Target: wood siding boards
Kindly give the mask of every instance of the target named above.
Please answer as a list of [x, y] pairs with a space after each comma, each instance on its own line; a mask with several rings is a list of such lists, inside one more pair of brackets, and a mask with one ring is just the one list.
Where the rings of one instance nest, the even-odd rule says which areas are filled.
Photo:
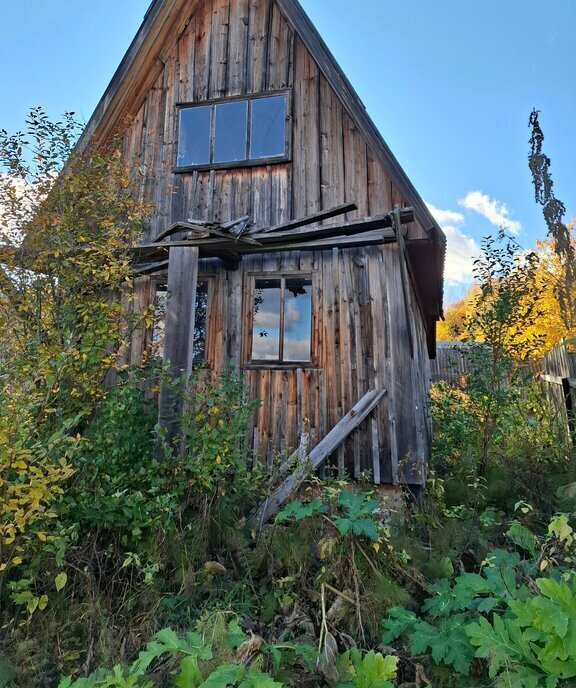
[[[142, 173], [141, 195], [155, 202], [157, 208], [148, 239], [176, 221], [190, 219], [225, 222], [248, 214], [259, 227], [278, 224], [351, 201], [359, 206], [349, 219], [390, 211], [396, 202], [406, 207], [412, 200], [401, 192], [396, 170], [388, 168], [377, 143], [358, 122], [344, 93], [335, 91], [327, 72], [285, 14], [287, 0], [170, 0], [175, 6], [185, 7], [188, 15], [177, 23], [181, 30], [164, 54], [162, 67], [134, 111], [122, 145], [128, 162]], [[373, 413], [330, 459], [330, 464], [354, 478], [369, 470], [377, 482], [421, 482], [429, 441], [429, 420], [427, 416], [428, 363], [425, 325], [412, 290], [410, 297], [411, 321], [406, 323], [396, 245], [245, 255], [238, 270], [228, 272], [219, 260], [200, 260], [199, 273], [210, 277], [210, 302], [205, 359], [216, 372], [230, 364], [241, 372], [252, 397], [263, 400], [246, 435], [260, 459], [268, 464], [296, 450], [303, 432], [309, 432], [312, 449], [369, 389], [387, 389], [387, 393]], [[277, 90], [290, 89], [291, 159], [275, 164], [201, 172], [173, 173], [177, 142], [177, 104]], [[312, 366], [290, 368], [249, 366], [253, 273], [299, 271], [313, 276]], [[133, 362], [142, 354], [137, 334], [129, 355]], [[412, 359], [408, 344], [408, 327], [412, 328], [416, 349]], [[138, 302], [154, 299], [144, 286]], [[415, 222], [409, 233], [421, 236], [425, 231]]]

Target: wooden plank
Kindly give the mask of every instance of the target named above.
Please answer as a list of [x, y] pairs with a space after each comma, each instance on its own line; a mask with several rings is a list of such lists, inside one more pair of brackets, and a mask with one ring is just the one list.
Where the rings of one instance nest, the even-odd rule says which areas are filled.
[[291, 66], [293, 42], [293, 33], [291, 29], [275, 3], [272, 4], [272, 14], [270, 24], [270, 34], [268, 52], [268, 65], [266, 81], [267, 86], [267, 90], [276, 90], [286, 88], [291, 85]]
[[[320, 74], [317, 64], [310, 55], [306, 53], [304, 78], [305, 116], [304, 120], [301, 124], [304, 129], [303, 142], [305, 146], [296, 153], [304, 158], [304, 167], [305, 177], [303, 181], [306, 202], [305, 207], [306, 214], [312, 214], [322, 210], [321, 185], [320, 139], [319, 117], [320, 113]], [[356, 199], [350, 198], [351, 203]]]
[[228, 34], [227, 96], [239, 95], [245, 92], [246, 84], [246, 67], [248, 44], [249, 0], [234, 0], [230, 5], [229, 29]]
[[211, 32], [210, 71], [209, 99], [216, 99], [226, 96], [228, 52], [228, 41], [230, 10], [230, 0], [213, 0]]
[[[341, 413], [347, 413], [354, 403], [353, 390], [352, 392], [353, 378], [352, 363], [353, 351], [351, 343], [351, 338], [353, 327], [350, 303], [352, 296], [350, 292], [351, 286], [347, 273], [348, 261], [345, 251], [340, 251], [338, 267], [339, 301], [339, 357], [340, 379], [340, 393]], [[352, 461], [352, 466], [346, 464], [345, 468], [351, 476], [354, 472], [354, 452], [352, 446], [347, 446], [346, 454]]]
[[196, 20], [194, 16], [191, 21], [178, 41], [178, 58], [180, 67], [179, 72], [179, 94], [176, 102], [191, 102], [193, 98], [194, 71], [196, 40]]
[[301, 41], [296, 36], [294, 55], [294, 68], [295, 72], [292, 98], [293, 104], [292, 149], [293, 153], [292, 168], [292, 195], [294, 216], [303, 217], [309, 214], [306, 202], [306, 144], [307, 90], [305, 86], [305, 66], [309, 57]]
[[397, 235], [398, 249], [398, 257], [400, 265], [400, 272], [402, 291], [402, 297], [406, 322], [411, 358], [414, 358], [414, 351], [415, 347], [412, 329], [412, 315], [409, 300], [409, 290], [408, 275], [406, 261], [407, 259], [400, 211], [400, 207], [397, 205], [394, 214], [394, 223], [393, 228]]
[[195, 16], [196, 24], [195, 40], [196, 40], [194, 51], [195, 57], [194, 66], [192, 96], [194, 102], [203, 101], [208, 99], [210, 91], [211, 65], [212, 11], [211, 13], [212, 3], [204, 0], [198, 9]]
[[268, 33], [269, 15], [271, 11], [271, 0], [250, 0], [247, 69], [247, 82], [246, 87], [248, 93], [258, 93], [266, 90], [267, 55], [268, 51]]
[[[329, 224], [317, 227], [302, 226], [298, 228], [291, 228], [287, 230], [281, 227], [276, 228], [273, 232], [266, 232], [262, 231], [256, 232], [250, 235], [252, 239], [272, 242], [284, 238], [290, 239], [297, 237], [304, 237], [308, 236], [318, 238], [325, 236], [345, 235], [370, 231], [376, 229], [384, 229], [391, 228], [393, 223], [392, 214], [388, 213], [372, 217], [368, 217], [356, 220], [342, 222]], [[401, 225], [406, 224], [413, 216], [410, 210], [401, 213]], [[311, 223], [306, 221], [305, 226]]]
[[376, 215], [387, 211], [393, 208], [391, 192], [391, 183], [386, 171], [379, 159], [369, 149], [368, 154], [368, 211], [369, 215]]
[[[371, 385], [377, 388], [382, 387], [391, 388], [387, 375], [387, 358], [389, 354], [389, 346], [388, 342], [390, 335], [387, 325], [386, 284], [383, 274], [383, 262], [382, 249], [375, 249], [371, 253], [367, 263], [367, 267], [370, 299], [369, 316], [371, 327], [372, 376], [370, 381]], [[379, 406], [375, 414], [378, 424], [379, 444], [377, 456], [373, 443], [372, 450], [372, 468], [374, 477], [379, 475], [382, 482], [393, 483], [391, 461], [390, 438], [391, 428], [388, 420], [391, 397], [389, 393]]]
[[[272, 188], [270, 178], [271, 175], [269, 167], [257, 168], [252, 169], [252, 215], [253, 221], [256, 227], [265, 227], [270, 223], [271, 213], [271, 194]], [[249, 236], [251, 240], [258, 241], [253, 234]]]
[[274, 233], [293, 230], [302, 227], [321, 221], [342, 215], [357, 209], [356, 203], [347, 203], [336, 206], [334, 206], [329, 209], [314, 213], [305, 217], [283, 223], [276, 226], [257, 229], [251, 232], [261, 234], [270, 233]]
[[153, 274], [159, 272], [168, 268], [169, 262], [168, 260], [158, 262], [149, 264], [135, 269], [134, 272], [141, 276]]
[[389, 472], [390, 482], [396, 486], [399, 482], [399, 454], [396, 415], [397, 379], [397, 369], [396, 350], [401, 333], [393, 305], [395, 294], [391, 287], [391, 283], [394, 283], [393, 255], [395, 248], [382, 250], [382, 260], [378, 263], [379, 275], [376, 280], [381, 286], [382, 301], [384, 314], [383, 325], [383, 330], [385, 345], [385, 365], [383, 369], [385, 384], [389, 392], [386, 398], [387, 408], [387, 414], [384, 418], [384, 422], [387, 429], [390, 449], [390, 465]]
[[375, 485], [381, 485], [380, 462], [379, 434], [378, 427], [378, 422], [376, 418], [371, 418], [371, 442], [373, 462], [373, 481]]
[[[329, 207], [343, 204], [345, 199], [344, 183], [345, 175], [345, 169], [343, 139], [343, 113], [342, 106], [338, 98], [324, 77], [320, 76], [320, 109], [321, 181], [322, 207]], [[346, 212], [351, 212], [357, 208], [347, 208]], [[382, 212], [387, 209], [377, 211]], [[391, 204], [388, 209], [392, 208]]]
[[564, 378], [560, 376], [555, 375], [541, 374], [541, 379], [546, 382], [562, 386], [564, 383]]
[[291, 216], [291, 209], [290, 186], [291, 182], [289, 166], [274, 166], [271, 172], [271, 183], [272, 187], [271, 196], [271, 212], [270, 210], [271, 222], [275, 225], [285, 225]]
[[302, 463], [274, 492], [264, 503], [260, 505], [255, 514], [249, 519], [249, 523], [252, 528], [260, 529], [270, 518], [274, 516], [313, 471], [317, 470], [332, 453], [340, 446], [374, 409], [386, 393], [384, 389], [369, 391], [308, 455]]
[[368, 212], [368, 179], [367, 148], [366, 141], [361, 135], [352, 119], [345, 113], [343, 126], [344, 144], [345, 174], [344, 182], [345, 190], [345, 199], [356, 202], [359, 206], [357, 211], [348, 215], [347, 219], [351, 220], [357, 218], [365, 217]]

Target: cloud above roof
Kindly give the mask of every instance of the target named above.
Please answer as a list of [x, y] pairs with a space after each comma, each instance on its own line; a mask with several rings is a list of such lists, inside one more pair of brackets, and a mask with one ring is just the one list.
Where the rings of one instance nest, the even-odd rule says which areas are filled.
[[522, 228], [521, 223], [510, 218], [510, 212], [505, 203], [500, 202], [496, 199], [491, 199], [488, 195], [478, 191], [471, 191], [462, 199], [458, 203], [462, 207], [475, 212], [487, 219], [491, 224], [498, 228], [503, 228], [514, 234], [519, 234]]

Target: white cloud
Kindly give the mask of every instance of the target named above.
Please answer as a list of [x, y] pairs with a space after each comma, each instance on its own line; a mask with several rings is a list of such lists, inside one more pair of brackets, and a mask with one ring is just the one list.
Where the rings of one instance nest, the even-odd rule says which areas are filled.
[[438, 209], [430, 203], [426, 203], [429, 210], [437, 221], [441, 226], [448, 225], [461, 224], [465, 222], [465, 218], [463, 214], [456, 211]]
[[514, 234], [519, 234], [522, 228], [521, 223], [517, 221], [510, 219], [510, 213], [506, 205], [496, 199], [491, 199], [488, 195], [478, 191], [471, 191], [458, 203], [463, 207], [476, 212], [486, 218], [490, 223], [499, 228], [502, 227]]
[[447, 237], [447, 251], [445, 273], [445, 278], [448, 283], [455, 284], [465, 284], [470, 283], [473, 279], [473, 262], [481, 253], [481, 249], [473, 238], [463, 232], [459, 229], [449, 225], [442, 227]]
[[481, 249], [473, 238], [453, 225], [465, 223], [465, 216], [456, 211], [439, 209], [428, 202], [427, 206], [446, 234], [447, 242], [447, 250], [445, 272], [445, 280], [450, 285], [466, 285], [471, 283], [473, 279], [473, 261], [481, 253]]
[[33, 212], [32, 198], [34, 198], [34, 194], [30, 193], [32, 189], [25, 181], [19, 178], [0, 173], [0, 243], [7, 243], [18, 244], [22, 239], [22, 235], [19, 229], [25, 222], [29, 220]]

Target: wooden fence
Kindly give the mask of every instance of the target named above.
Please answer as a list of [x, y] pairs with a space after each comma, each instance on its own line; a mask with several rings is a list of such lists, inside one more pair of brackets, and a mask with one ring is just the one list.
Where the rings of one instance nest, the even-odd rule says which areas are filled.
[[[565, 342], [558, 344], [543, 360], [532, 362], [526, 369], [543, 382], [549, 403], [563, 426], [569, 428], [573, 438], [576, 440], [576, 351]], [[437, 358], [431, 362], [431, 382], [444, 382], [448, 384], [460, 386], [464, 384], [466, 377], [471, 370], [472, 363], [470, 354], [473, 348], [487, 346], [481, 344], [458, 342], [437, 342]]]

